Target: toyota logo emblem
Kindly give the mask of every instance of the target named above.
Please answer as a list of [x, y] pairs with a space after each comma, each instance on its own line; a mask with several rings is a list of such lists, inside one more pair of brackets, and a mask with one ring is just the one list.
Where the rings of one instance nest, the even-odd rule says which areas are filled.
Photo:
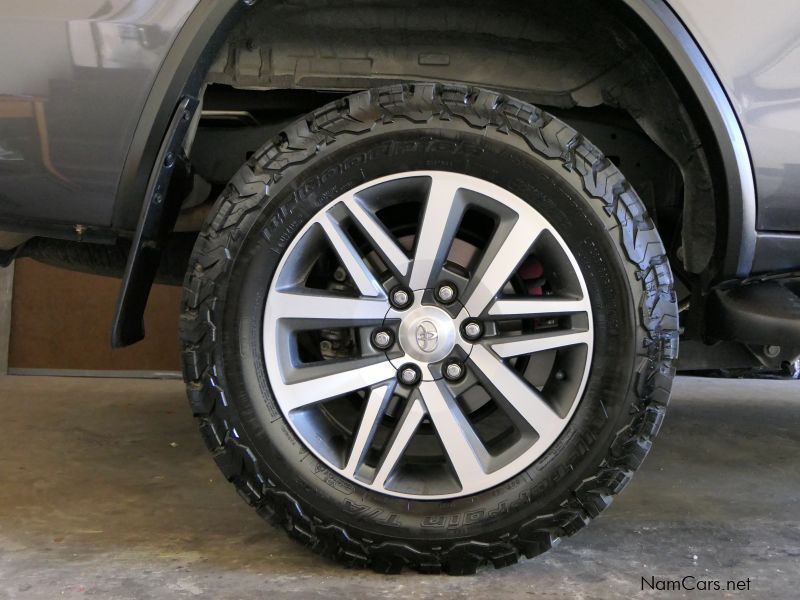
[[419, 347], [422, 351], [430, 353], [436, 349], [438, 345], [438, 332], [434, 323], [429, 320], [423, 320], [418, 326], [416, 330], [416, 340]]

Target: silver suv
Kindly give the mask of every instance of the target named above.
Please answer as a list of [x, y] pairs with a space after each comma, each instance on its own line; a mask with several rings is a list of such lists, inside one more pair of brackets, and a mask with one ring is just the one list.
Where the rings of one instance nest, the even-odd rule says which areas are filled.
[[508, 1], [330, 0], [6, 0], [0, 4], [0, 264], [20, 256], [122, 279], [112, 341], [119, 347], [143, 338], [142, 314], [154, 280], [183, 285], [182, 358], [190, 405], [213, 458], [244, 499], [264, 517], [312, 549], [347, 564], [393, 573], [407, 567], [427, 572], [470, 573], [488, 562], [498, 568], [541, 553], [594, 519], [630, 481], [662, 424], [675, 370], [799, 374], [800, 358], [800, 5], [794, 0], [714, 3], [710, 0]]

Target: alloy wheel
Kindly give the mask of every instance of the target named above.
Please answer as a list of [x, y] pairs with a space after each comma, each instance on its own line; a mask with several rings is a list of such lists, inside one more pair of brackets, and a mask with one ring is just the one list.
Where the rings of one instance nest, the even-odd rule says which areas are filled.
[[592, 310], [584, 278], [572, 253], [550, 223], [526, 201], [489, 181], [453, 172], [424, 171], [401, 173], [368, 182], [331, 201], [300, 230], [286, 250], [271, 284], [264, 312], [264, 358], [273, 394], [283, 416], [311, 453], [331, 469], [354, 484], [388, 495], [419, 499], [440, 499], [471, 495], [500, 484], [531, 466], [562, 433], [582, 398], [591, 363], [593, 343]]

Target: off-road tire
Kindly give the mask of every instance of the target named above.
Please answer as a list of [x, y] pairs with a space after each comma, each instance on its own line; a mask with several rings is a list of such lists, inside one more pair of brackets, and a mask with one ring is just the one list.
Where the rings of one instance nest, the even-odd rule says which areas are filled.
[[[641, 201], [616, 167], [575, 130], [538, 108], [508, 96], [468, 86], [444, 84], [406, 84], [361, 92], [323, 107], [292, 125], [254, 154], [226, 187], [197, 241], [185, 281], [180, 329], [184, 377], [192, 410], [207, 445], [223, 474], [263, 517], [320, 554], [350, 566], [366, 567], [389, 573], [408, 567], [427, 573], [469, 574], [485, 563], [500, 568], [549, 550], [562, 537], [574, 534], [607, 507], [641, 465], [664, 419], [677, 357], [678, 321], [672, 274], [659, 236]], [[548, 166], [583, 198], [599, 227], [596, 240], [607, 239], [619, 255], [618, 276], [607, 285], [621, 289], [621, 314], [598, 316], [610, 329], [630, 327], [624, 364], [592, 366], [617, 392], [590, 402], [582, 426], [557, 442], [560, 459], [534, 488], [522, 473], [516, 491], [494, 491], [494, 510], [484, 509], [471, 523], [468, 511], [447, 509], [459, 501], [429, 501], [431, 516], [407, 524], [402, 510], [385, 509], [407, 504], [403, 499], [386, 499], [386, 505], [364, 502], [357, 487], [329, 470], [304, 449], [274, 406], [268, 412], [273, 433], [267, 433], [253, 406], [267, 401], [252, 390], [269, 390], [263, 365], [248, 359], [243, 337], [258, 338], [257, 309], [246, 319], [237, 314], [245, 303], [247, 265], [267, 246], [278, 256], [296, 231], [324, 202], [324, 172], [311, 183], [302, 176], [319, 163], [346, 170], [339, 160], [351, 145], [390, 138], [399, 127], [406, 136], [398, 143], [413, 147], [415, 130], [420, 140], [452, 140], [471, 135], [511, 146], [526, 159]], [[279, 459], [274, 448], [281, 444], [293, 449], [299, 470], [312, 464], [308, 473], [295, 475], [286, 449]]]

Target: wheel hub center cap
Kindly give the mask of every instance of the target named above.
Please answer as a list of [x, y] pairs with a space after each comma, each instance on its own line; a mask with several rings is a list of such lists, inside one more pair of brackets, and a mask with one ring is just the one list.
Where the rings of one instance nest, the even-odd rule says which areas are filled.
[[444, 310], [431, 306], [423, 306], [412, 310], [403, 317], [399, 329], [399, 341], [404, 352], [418, 361], [425, 363], [432, 363], [440, 361], [447, 357], [452, 351], [455, 345], [456, 329], [452, 318]]

